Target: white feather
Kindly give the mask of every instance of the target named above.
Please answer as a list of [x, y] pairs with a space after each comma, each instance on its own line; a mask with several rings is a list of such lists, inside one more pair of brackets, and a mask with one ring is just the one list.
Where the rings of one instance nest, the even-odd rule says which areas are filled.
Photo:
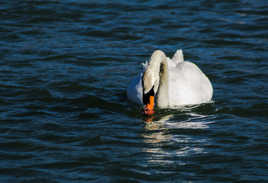
[[[160, 85], [156, 94], [156, 98], [162, 98], [156, 101], [156, 106], [163, 108], [174, 108], [174, 107], [192, 104], [197, 104], [209, 102], [211, 101], [213, 93], [213, 89], [211, 83], [205, 74], [193, 63], [188, 61], [184, 61], [182, 50], [177, 50], [172, 59], [166, 57], [167, 68], [166, 66], [167, 76], [164, 80], [160, 78], [160, 82], [165, 84]], [[144, 90], [142, 84], [142, 79], [143, 73], [149, 69], [154, 73], [151, 77], [153, 81], [156, 80], [154, 76], [156, 72], [160, 72], [160, 69], [155, 67], [155, 65], [161, 65], [150, 63], [152, 62], [156, 62], [151, 59], [149, 64], [148, 61], [142, 64], [144, 69], [142, 73], [140, 73], [138, 77], [134, 78], [130, 84], [127, 90], [127, 95], [130, 100], [138, 104], [142, 104], [142, 98]], [[162, 51], [155, 51], [153, 55], [155, 55], [154, 58], [159, 61], [161, 59], [156, 59], [157, 55], [156, 52], [164, 53]], [[159, 91], [165, 91], [160, 96]], [[162, 74], [156, 73], [160, 76]]]

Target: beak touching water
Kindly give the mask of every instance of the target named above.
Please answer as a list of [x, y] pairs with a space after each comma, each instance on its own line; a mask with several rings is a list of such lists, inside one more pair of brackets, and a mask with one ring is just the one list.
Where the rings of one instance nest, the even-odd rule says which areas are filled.
[[149, 93], [143, 94], [144, 113], [145, 115], [150, 116], [154, 114], [154, 107], [155, 103], [154, 102], [155, 98], [155, 94], [153, 88], [148, 92]]
[[150, 96], [149, 99], [149, 103], [144, 106], [144, 114], [149, 116], [154, 114], [154, 96]]

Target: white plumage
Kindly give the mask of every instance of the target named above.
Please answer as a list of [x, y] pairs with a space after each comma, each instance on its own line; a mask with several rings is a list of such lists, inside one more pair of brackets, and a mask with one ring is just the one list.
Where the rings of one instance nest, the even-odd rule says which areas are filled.
[[184, 61], [182, 50], [177, 50], [172, 59], [168, 58], [162, 51], [158, 50], [152, 54], [149, 63], [144, 64], [144, 71], [134, 78], [127, 89], [127, 98], [133, 102], [143, 105], [143, 95], [149, 92], [150, 89], [154, 89], [156, 105], [160, 108], [175, 108], [179, 106], [187, 105], [204, 103], [209, 102], [212, 98], [213, 93], [213, 89], [211, 83], [205, 74], [193, 63], [188, 61]]

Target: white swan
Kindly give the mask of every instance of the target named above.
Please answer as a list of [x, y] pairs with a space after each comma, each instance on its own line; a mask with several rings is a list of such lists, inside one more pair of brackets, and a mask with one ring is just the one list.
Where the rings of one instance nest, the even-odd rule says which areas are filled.
[[149, 115], [153, 114], [154, 102], [160, 108], [175, 108], [179, 106], [197, 104], [209, 102], [212, 98], [213, 93], [213, 89], [211, 83], [205, 74], [193, 63], [188, 61], [184, 61], [182, 50], [177, 50], [172, 59], [170, 59], [166, 56], [164, 52], [160, 50], [156, 50], [152, 55], [149, 63], [145, 65], [144, 71], [140, 73], [138, 77], [134, 78], [127, 89], [127, 98], [133, 102], [146, 106], [144, 108], [144, 113]]

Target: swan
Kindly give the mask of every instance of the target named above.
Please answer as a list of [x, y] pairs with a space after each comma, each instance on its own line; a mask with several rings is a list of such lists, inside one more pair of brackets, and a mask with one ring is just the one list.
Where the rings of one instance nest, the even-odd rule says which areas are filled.
[[168, 58], [163, 51], [157, 50], [153, 52], [149, 62], [144, 64], [144, 70], [136, 77], [131, 81], [127, 89], [127, 96], [129, 100], [133, 102], [144, 106], [144, 113], [147, 115], [152, 115], [154, 112], [154, 108], [155, 104], [158, 108], [175, 108], [186, 105], [191, 105], [205, 103], [211, 101], [213, 94], [213, 90], [212, 85], [210, 81], [206, 75], [199, 69], [197, 65], [189, 61], [184, 61], [182, 50], [177, 50], [172, 59]]

